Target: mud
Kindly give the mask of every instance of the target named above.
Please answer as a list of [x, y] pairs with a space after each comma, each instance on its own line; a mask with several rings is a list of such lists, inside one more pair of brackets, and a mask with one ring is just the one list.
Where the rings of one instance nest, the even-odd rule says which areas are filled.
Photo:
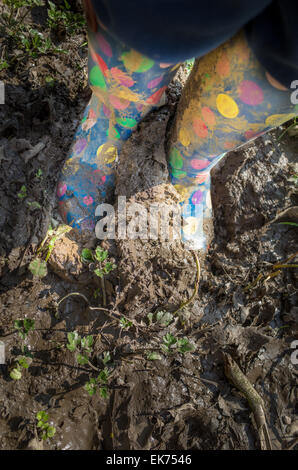
[[[101, 285], [98, 279], [81, 260], [82, 247], [94, 248], [99, 242], [95, 239], [83, 239], [73, 230], [58, 241], [49, 260], [47, 277], [37, 280], [28, 272], [28, 266], [51, 221], [60, 222], [55, 199], [57, 179], [89, 93], [80, 83], [81, 79], [56, 84], [54, 88], [42, 87], [33, 79], [21, 84], [21, 79], [7, 77], [6, 104], [0, 108], [2, 122], [0, 143], [1, 223], [0, 340], [5, 343], [6, 364], [0, 366], [0, 445], [2, 449], [24, 449], [35, 438], [36, 412], [45, 409], [57, 431], [54, 438], [43, 443], [46, 449], [260, 449], [260, 443], [247, 401], [231, 384], [224, 375], [223, 352], [230, 353], [264, 399], [269, 430], [274, 449], [297, 448], [297, 367], [291, 361], [291, 344], [297, 337], [297, 269], [282, 268], [277, 276], [265, 280], [272, 272], [274, 264], [284, 262], [297, 252], [297, 235], [295, 227], [278, 223], [290, 220], [297, 223], [297, 211], [288, 209], [298, 205], [297, 188], [290, 178], [297, 170], [298, 138], [287, 136], [279, 141], [280, 128], [227, 155], [212, 174], [212, 198], [214, 210], [214, 237], [206, 259], [201, 258], [201, 276], [198, 296], [167, 326], [148, 321], [148, 314], [161, 310], [173, 311], [192, 294], [195, 284], [196, 269], [193, 257], [177, 240], [162, 243], [144, 240], [106, 240], [103, 244], [118, 267], [106, 277], [107, 311], [94, 309], [102, 307]], [[169, 184], [164, 148], [185, 74], [184, 70], [169, 87], [167, 104], [147, 116], [123, 148], [118, 169], [117, 195], [125, 195], [128, 201], [148, 204], [178, 199], [177, 193]], [[110, 351], [108, 396], [105, 400], [97, 393], [90, 397], [84, 387], [87, 381], [98, 374], [88, 364], [78, 365], [73, 354], [66, 347], [67, 333], [76, 330], [82, 335], [94, 335], [94, 346], [90, 361], [98, 370], [103, 368], [103, 353]], [[22, 342], [14, 327], [14, 320], [24, 318], [35, 319], [35, 328], [24, 341], [34, 360], [19, 381], [13, 381], [9, 374], [16, 356], [20, 354]], [[168, 355], [161, 353], [158, 361], [147, 360], [147, 351], [160, 349], [162, 338], [168, 331], [178, 337], [187, 337], [196, 348], [192, 353]], [[74, 64], [66, 57], [63, 64], [74, 78]], [[125, 330], [119, 321], [123, 316], [133, 323]], [[21, 200], [18, 196], [23, 184], [27, 189], [27, 196]], [[36, 64], [37, 77], [41, 77], [43, 64], [42, 60]], [[31, 210], [29, 202], [38, 201], [42, 208]], [[260, 274], [265, 275], [254, 287], [248, 288]], [[58, 301], [73, 292], [83, 294], [88, 301], [76, 294]], [[35, 176], [41, 168], [42, 178]]]

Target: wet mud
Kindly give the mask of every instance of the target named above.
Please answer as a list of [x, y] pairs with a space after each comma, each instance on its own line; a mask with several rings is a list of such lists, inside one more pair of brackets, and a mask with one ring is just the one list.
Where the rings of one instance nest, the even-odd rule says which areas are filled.
[[[192, 253], [184, 248], [179, 241], [107, 240], [101, 243], [117, 266], [105, 279], [106, 306], [103, 306], [102, 284], [91, 268], [81, 261], [82, 248], [95, 248], [99, 243], [95, 237], [83, 238], [73, 230], [57, 241], [48, 263], [48, 274], [41, 279], [34, 278], [27, 268], [51, 223], [60, 223], [55, 194], [59, 173], [90, 92], [84, 83], [83, 73], [67, 85], [59, 79], [53, 89], [42, 85], [29, 75], [25, 83], [7, 76], [6, 104], [0, 107], [0, 178], [1, 182], [0, 213], [1, 246], [0, 259], [0, 340], [5, 343], [6, 363], [0, 366], [0, 445], [2, 449], [25, 449], [36, 435], [36, 411], [46, 410], [56, 430], [55, 436], [43, 444], [44, 449], [260, 449], [260, 441], [248, 402], [225, 376], [223, 353], [230, 353], [264, 400], [266, 417], [273, 449], [297, 448], [297, 367], [291, 360], [291, 344], [297, 337], [297, 268], [282, 268], [274, 275], [275, 265], [286, 263], [297, 251], [297, 228], [279, 222], [286, 221], [297, 223], [297, 187], [291, 178], [297, 171], [298, 139], [287, 135], [278, 140], [282, 130], [277, 129], [228, 155], [212, 173], [212, 196], [214, 216], [214, 236], [206, 257], [202, 257], [199, 290], [193, 301], [175, 315], [169, 325], [158, 323], [154, 315], [161, 310], [173, 312], [193, 294], [196, 282], [196, 265]], [[149, 205], [178, 200], [179, 196], [169, 183], [165, 149], [170, 127], [186, 74], [183, 68], [169, 87], [166, 104], [148, 115], [124, 146], [117, 171], [116, 195], [126, 196], [127, 201]], [[94, 344], [89, 364], [79, 365], [73, 353], [66, 348], [67, 333], [76, 330], [82, 336], [93, 335]], [[103, 368], [103, 356], [110, 352], [107, 399], [97, 393], [90, 397], [83, 386]], [[183, 354], [166, 354], [159, 348], [167, 332], [178, 338], [187, 338], [196, 350]], [[10, 372], [16, 358], [25, 346], [32, 356], [32, 363], [17, 382], [11, 379]], [[14, 327], [14, 321], [23, 318], [35, 319], [35, 329], [22, 341]], [[63, 66], [72, 74], [74, 64], [64, 57]], [[41, 61], [35, 69], [40, 81], [45, 63]], [[150, 351], [158, 352], [159, 358], [155, 361], [147, 359]], [[26, 186], [26, 197], [19, 197], [22, 185]], [[132, 324], [123, 328], [123, 318]], [[80, 59], [82, 67], [86, 61], [86, 54]], [[35, 200], [41, 207], [31, 206]]]

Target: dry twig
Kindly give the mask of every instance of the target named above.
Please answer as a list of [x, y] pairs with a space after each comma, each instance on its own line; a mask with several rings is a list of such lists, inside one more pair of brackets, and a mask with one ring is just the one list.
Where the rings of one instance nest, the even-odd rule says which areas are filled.
[[264, 401], [254, 388], [253, 386], [230, 355], [226, 354], [224, 356], [224, 361], [225, 375], [234, 385], [239, 390], [240, 390], [247, 400], [253, 413], [259, 436], [262, 451], [263, 450], [272, 450], [271, 442], [267, 426], [264, 408]]

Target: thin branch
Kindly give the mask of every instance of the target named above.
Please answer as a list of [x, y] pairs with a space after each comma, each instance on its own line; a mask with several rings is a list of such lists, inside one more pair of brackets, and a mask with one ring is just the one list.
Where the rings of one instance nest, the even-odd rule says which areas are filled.
[[250, 382], [230, 355], [226, 354], [224, 356], [224, 368], [226, 377], [230, 380], [239, 391], [245, 396], [253, 413], [259, 436], [262, 451], [263, 450], [272, 450], [271, 442], [267, 426], [265, 414], [265, 408], [263, 400]]

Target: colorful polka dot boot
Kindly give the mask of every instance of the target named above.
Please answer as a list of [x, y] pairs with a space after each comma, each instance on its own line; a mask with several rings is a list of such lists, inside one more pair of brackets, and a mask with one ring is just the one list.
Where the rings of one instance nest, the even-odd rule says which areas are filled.
[[154, 106], [158, 106], [168, 85], [175, 73], [178, 65], [158, 63], [125, 46], [99, 26], [96, 33], [88, 31], [89, 49], [89, 59], [88, 64], [89, 80], [92, 91], [92, 97], [86, 109], [82, 120], [76, 133], [70, 155], [63, 168], [58, 188], [59, 208], [64, 221], [71, 226], [79, 229], [93, 231], [95, 226], [95, 208], [102, 202], [111, 202], [114, 189], [114, 171], [122, 144], [130, 135], [140, 121]]
[[181, 196], [181, 203], [183, 211], [183, 224], [182, 237], [189, 248], [206, 250], [210, 242], [212, 218], [212, 210], [210, 192], [210, 171], [222, 158], [227, 152], [240, 146], [270, 129], [281, 124], [297, 115], [297, 106], [291, 104], [290, 95], [291, 91], [284, 87], [271, 77], [256, 59], [243, 34], [239, 33], [235, 37], [202, 58], [196, 60], [190, 76], [185, 86], [178, 106], [170, 140], [169, 163], [171, 179]]

